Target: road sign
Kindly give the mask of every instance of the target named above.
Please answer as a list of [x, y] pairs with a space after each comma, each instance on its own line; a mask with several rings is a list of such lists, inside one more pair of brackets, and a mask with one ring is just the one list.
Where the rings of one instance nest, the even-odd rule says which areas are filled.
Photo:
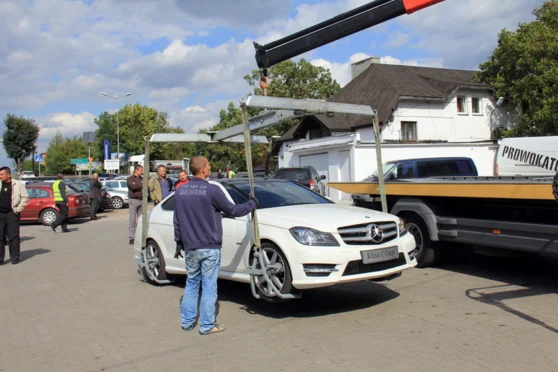
[[37, 162], [43, 162], [43, 156], [41, 155], [35, 155], [34, 159], [36, 163]]
[[89, 163], [89, 159], [87, 158], [79, 158], [77, 159], [76, 160], [76, 164], [87, 164]]
[[74, 165], [77, 164], [77, 159], [71, 159], [70, 164]]
[[118, 170], [119, 168], [119, 163], [118, 159], [107, 159], [105, 160], [104, 161], [104, 168], [106, 171], [113, 170]]

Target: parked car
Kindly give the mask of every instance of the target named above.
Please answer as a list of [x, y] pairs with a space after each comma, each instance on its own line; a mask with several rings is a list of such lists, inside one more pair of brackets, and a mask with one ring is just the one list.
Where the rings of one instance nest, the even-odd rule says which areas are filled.
[[[44, 225], [49, 225], [53, 223], [60, 213], [54, 201], [54, 196], [51, 184], [42, 183], [26, 184], [26, 189], [29, 195], [29, 203], [21, 213], [19, 218], [23, 221], [36, 221], [40, 222]], [[81, 192], [77, 192], [71, 188], [67, 188], [68, 198], [68, 219], [86, 217], [89, 213], [89, 202], [87, 194]]]
[[[410, 159], [390, 161], [383, 164], [384, 180], [412, 179], [417, 178], [439, 177], [456, 176], [478, 176], [478, 172], [474, 162], [471, 158], [463, 157], [454, 157], [446, 158], [430, 158]], [[378, 181], [378, 170], [377, 169], [364, 181]]]
[[[108, 209], [112, 208], [112, 202], [111, 198], [107, 195], [107, 191], [103, 188], [101, 190], [101, 197], [97, 205], [97, 213], [101, 213]], [[89, 180], [81, 181], [72, 183], [68, 183], [67, 186], [85, 193], [89, 196], [89, 191], [90, 189], [89, 184]]]
[[315, 168], [311, 166], [307, 166], [303, 167], [279, 168], [275, 174], [274, 179], [289, 180], [295, 180], [299, 183], [313, 191], [325, 196], [325, 183], [322, 181], [326, 179], [326, 175], [319, 175]]
[[114, 190], [109, 188], [108, 190], [107, 188], [107, 196], [111, 199], [112, 203], [112, 208], [115, 209], [121, 209], [125, 207], [129, 204], [128, 192], [126, 191]]
[[20, 174], [20, 179], [30, 179], [35, 178], [35, 173], [32, 171], [22, 171], [21, 176]]
[[113, 179], [111, 180], [107, 180], [100, 182], [108, 189], [115, 190], [119, 191], [128, 192], [127, 181], [128, 180], [117, 180]]
[[[402, 271], [416, 266], [414, 237], [406, 231], [402, 220], [396, 216], [353, 206], [336, 204], [324, 197], [295, 182], [276, 180], [255, 180], [255, 195], [259, 202], [258, 216], [262, 248], [269, 261], [278, 268], [270, 274], [282, 293], [286, 294], [348, 282], [368, 280], [385, 280], [397, 277]], [[146, 252], [150, 270], [158, 279], [163, 280], [175, 275], [185, 275], [185, 259], [174, 259], [175, 249], [173, 218], [175, 206], [174, 192], [148, 214], [149, 224]], [[250, 266], [254, 263], [252, 254], [252, 223], [250, 214], [243, 217], [235, 218], [223, 216], [223, 239], [220, 278], [248, 283], [250, 279]], [[232, 203], [243, 203], [248, 199], [249, 183], [246, 179], [229, 179], [209, 182], [222, 190]], [[136, 231], [134, 250], [136, 259], [140, 258], [142, 246], [142, 221], [140, 218]], [[263, 298], [273, 302], [278, 297], [264, 283], [257, 285], [257, 290]]]

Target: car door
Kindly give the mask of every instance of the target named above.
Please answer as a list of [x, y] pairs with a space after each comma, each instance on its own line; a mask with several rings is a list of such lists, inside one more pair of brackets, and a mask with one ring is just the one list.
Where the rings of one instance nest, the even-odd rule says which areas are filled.
[[119, 184], [118, 190], [124, 191], [128, 192], [127, 181], [123, 180], [118, 182]]
[[52, 202], [52, 196], [48, 191], [38, 187], [31, 187], [27, 189], [29, 196], [29, 203], [21, 214], [21, 219], [30, 220], [34, 220], [38, 219], [41, 211]]
[[[174, 240], [174, 225], [173, 221], [175, 208], [175, 197], [173, 195], [164, 202], [161, 206], [162, 213], [158, 214], [157, 218], [150, 219], [151, 228], [156, 228], [163, 242], [164, 247], [159, 248], [166, 250], [163, 254], [166, 258], [173, 266], [184, 267], [184, 261], [182, 258], [178, 259], [174, 259], [176, 244]], [[234, 242], [234, 236], [235, 226], [237, 222], [235, 218], [224, 216], [222, 220], [223, 234], [221, 257], [221, 270], [228, 271], [234, 271], [235, 267], [235, 254], [238, 249]]]
[[[242, 262], [242, 258], [247, 250], [251, 249], [252, 245], [252, 232], [250, 215], [235, 218], [223, 215], [223, 241], [222, 264], [222, 269], [226, 267], [225, 271], [236, 272], [243, 271], [245, 266]], [[236, 204], [245, 203], [246, 199], [238, 190], [231, 186], [225, 184], [226, 194], [229, 200]]]

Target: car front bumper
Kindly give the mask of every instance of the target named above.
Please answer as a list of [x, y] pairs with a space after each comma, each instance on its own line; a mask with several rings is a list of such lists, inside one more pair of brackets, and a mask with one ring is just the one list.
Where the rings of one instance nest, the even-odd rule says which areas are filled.
[[[383, 278], [388, 278], [405, 270], [416, 266], [417, 262], [413, 252], [416, 247], [415, 239], [411, 234], [407, 233], [392, 241], [381, 245], [343, 245], [339, 247], [310, 247], [300, 245], [295, 254], [288, 258], [293, 279], [293, 286], [299, 290], [330, 286], [341, 283], [368, 280], [377, 280]], [[394, 260], [368, 264], [363, 263], [361, 251], [378, 250], [398, 246], [398, 258]]]

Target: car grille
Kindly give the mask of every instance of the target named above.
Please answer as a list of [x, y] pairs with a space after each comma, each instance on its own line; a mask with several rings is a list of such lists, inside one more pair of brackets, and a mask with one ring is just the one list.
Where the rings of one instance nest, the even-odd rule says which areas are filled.
[[392, 269], [393, 268], [407, 264], [404, 254], [400, 252], [398, 259], [394, 260], [376, 263], [370, 264], [363, 264], [362, 260], [350, 261], [346, 267], [343, 276], [355, 275], [375, 272]]
[[[338, 232], [345, 243], [349, 245], [372, 245], [383, 244], [397, 238], [398, 228], [397, 223], [390, 221], [385, 222], [369, 223], [338, 228]], [[373, 230], [377, 227], [383, 235], [383, 239], [379, 240], [379, 236], [373, 236]]]

